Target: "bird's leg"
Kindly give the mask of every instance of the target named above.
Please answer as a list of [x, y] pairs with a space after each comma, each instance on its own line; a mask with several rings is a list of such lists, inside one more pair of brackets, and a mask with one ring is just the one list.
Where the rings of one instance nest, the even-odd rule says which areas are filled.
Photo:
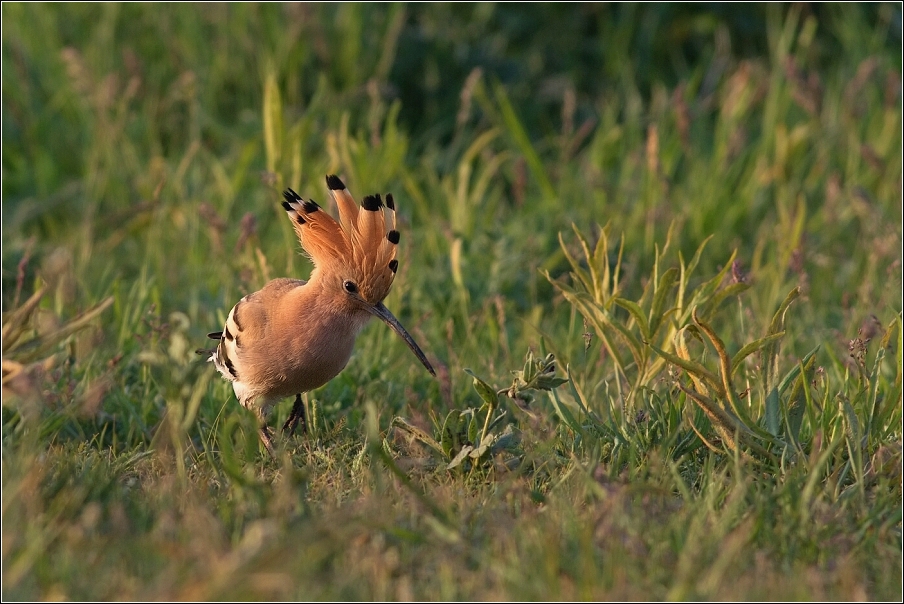
[[272, 459], [276, 459], [275, 451], [272, 440], [271, 430], [269, 426], [263, 425], [260, 430], [260, 438]]
[[300, 422], [302, 435], [307, 435], [307, 423], [305, 406], [300, 393], [296, 397], [291, 413], [284, 424], [282, 429], [284, 434], [293, 435]]

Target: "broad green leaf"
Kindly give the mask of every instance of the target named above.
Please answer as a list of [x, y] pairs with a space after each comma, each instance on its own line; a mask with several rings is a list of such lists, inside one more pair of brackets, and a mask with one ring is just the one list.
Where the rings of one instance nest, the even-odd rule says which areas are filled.
[[461, 420], [461, 412], [453, 408], [447, 415], [444, 421], [441, 434], [441, 446], [444, 453], [447, 457], [452, 457], [452, 451], [460, 445], [459, 438], [459, 428]]
[[580, 386], [575, 381], [571, 372], [570, 365], [566, 365], [566, 373], [572, 394], [572, 396], [587, 417], [593, 417], [588, 407], [587, 401]]
[[[594, 280], [587, 273], [576, 259], [570, 253], [567, 246], [564, 241], [560, 232], [559, 235], [559, 240], [561, 248], [571, 268], [573, 275], [583, 286], [586, 292], [594, 296], [596, 295], [594, 288]], [[549, 281], [555, 285], [557, 282], [550, 277], [547, 271], [543, 271]]]
[[[778, 369], [779, 351], [779, 342], [775, 341], [764, 347], [763, 352], [763, 362], [764, 384], [768, 391], [774, 386]], [[769, 335], [774, 334], [784, 330], [784, 325], [785, 315], [790, 305], [799, 295], [800, 291], [799, 287], [795, 287], [786, 297], [773, 317], [769, 330]]]
[[604, 342], [608, 351], [614, 358], [619, 368], [623, 370], [627, 367], [628, 363], [623, 354], [623, 347], [618, 345], [613, 338], [615, 330], [610, 327], [610, 320], [606, 311], [594, 303], [587, 294], [576, 292], [567, 286], [551, 279], [551, 283], [559, 289], [570, 303], [574, 305], [583, 316], [596, 328], [597, 334]]
[[452, 460], [447, 466], [447, 470], [453, 469], [459, 466], [469, 455], [474, 448], [473, 446], [469, 445], [465, 445]]
[[[476, 413], [472, 413], [468, 423], [467, 434], [467, 439], [469, 443], [475, 444], [478, 440], [478, 435], [479, 427]], [[483, 405], [487, 410], [487, 414], [491, 413], [492, 408], [487, 405]]]
[[555, 376], [539, 375], [534, 382], [534, 388], [538, 390], [551, 390], [567, 382], [567, 379]]
[[[799, 434], [805, 408], [809, 403], [809, 383], [815, 358], [812, 352], [794, 368], [799, 376], [790, 392], [787, 412], [786, 423], [788, 438], [799, 448]], [[780, 385], [779, 392], [784, 391]], [[784, 379], [782, 385], [786, 384]]]
[[666, 298], [679, 275], [678, 268], [672, 267], [665, 272], [659, 280], [652, 303], [649, 315], [649, 327], [650, 337], [654, 337], [662, 323], [667, 313], [663, 313], [663, 309], [665, 305]]
[[504, 419], [508, 412], [503, 410], [494, 418], [490, 422], [487, 427], [488, 431], [493, 429]]
[[496, 390], [494, 389], [479, 377], [469, 368], [465, 368], [464, 371], [473, 378], [473, 387], [481, 398], [491, 409], [496, 407], [498, 404], [498, 396]]
[[702, 255], [703, 250], [713, 235], [709, 235], [698, 247], [690, 262], [685, 266], [683, 256], [679, 251], [680, 276], [678, 281], [679, 287], [677, 302], [677, 306], [680, 310], [682, 314], [686, 311], [685, 298], [687, 285], [691, 275], [696, 268]]
[[682, 318], [682, 322], [688, 319], [691, 311], [696, 307], [705, 304], [720, 287], [726, 275], [729, 271], [737, 253], [735, 250], [719, 273], [708, 281], [700, 285], [693, 293], [690, 300], [684, 310], [685, 315]]
[[518, 439], [513, 429], [512, 424], [508, 424], [501, 435], [500, 435], [494, 440], [491, 451], [494, 454], [513, 448], [518, 443]]
[[557, 414], [563, 422], [577, 434], [584, 435], [584, 431], [583, 427], [574, 417], [570, 410], [560, 401], [557, 392], [554, 390], [549, 391], [550, 399]]
[[650, 331], [645, 314], [640, 306], [635, 302], [622, 298], [615, 298], [614, 302], [618, 305], [627, 310], [635, 320], [641, 332], [643, 340], [650, 340]]
[[[784, 392], [793, 382], [799, 374], [800, 370], [800, 364], [792, 368], [781, 381], [779, 387], [779, 392]], [[805, 367], [811, 364], [815, 355], [821, 347], [817, 346], [807, 354], [801, 361]]]
[[588, 290], [592, 295], [597, 302], [604, 305], [605, 301], [603, 294], [603, 287], [608, 284], [601, 283], [597, 265], [593, 261], [593, 254], [591, 253], [589, 245], [586, 239], [573, 222], [572, 227], [580, 243], [584, 256], [589, 268], [592, 281], [592, 287]]
[[647, 345], [657, 354], [663, 358], [668, 362], [678, 367], [704, 381], [716, 390], [721, 390], [721, 381], [719, 377], [710, 371], [703, 365], [694, 361], [684, 359], [674, 354], [665, 351], [652, 344]]
[[764, 437], [770, 434], [763, 430], [750, 418], [745, 407], [741, 402], [733, 386], [732, 379], [731, 361], [723, 341], [711, 326], [699, 317], [695, 309], [691, 312], [694, 321], [707, 337], [715, 349], [719, 359], [722, 394], [728, 401], [732, 409], [745, 428]]
[[786, 332], [780, 332], [778, 333], [769, 335], [744, 345], [733, 357], [731, 363], [731, 369], [732, 373], [736, 372], [743, 360], [763, 347], [771, 341], [782, 338]]
[[470, 452], [469, 456], [476, 460], [482, 458], [487, 452], [495, 441], [496, 437], [491, 434], [486, 434], [483, 438], [478, 446]]
[[765, 424], [766, 428], [772, 435], [777, 436], [780, 434], [781, 426], [781, 419], [780, 402], [778, 389], [773, 388], [767, 396], [765, 403]]

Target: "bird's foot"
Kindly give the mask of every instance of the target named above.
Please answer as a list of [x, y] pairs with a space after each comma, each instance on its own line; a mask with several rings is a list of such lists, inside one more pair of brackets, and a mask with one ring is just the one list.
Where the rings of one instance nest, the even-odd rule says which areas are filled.
[[267, 426], [263, 426], [260, 430], [260, 438], [272, 459], [276, 459], [275, 451], [273, 443], [271, 429]]
[[300, 425], [301, 429], [303, 435], [307, 436], [307, 425], [305, 405], [300, 394], [296, 394], [296, 399], [290, 414], [283, 426], [282, 430], [284, 434], [291, 436], [295, 433], [297, 427]]

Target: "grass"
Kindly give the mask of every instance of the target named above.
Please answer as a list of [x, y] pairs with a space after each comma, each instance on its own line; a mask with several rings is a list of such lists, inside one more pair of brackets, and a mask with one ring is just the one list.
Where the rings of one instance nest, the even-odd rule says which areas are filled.
[[[735, 11], [687, 6], [333, 5], [33, 5], [3, 3], [2, 291], [3, 317], [2, 497], [4, 599], [427, 599], [614, 599], [902, 599], [901, 6], [751, 6]], [[193, 354], [239, 298], [277, 276], [305, 277], [309, 268], [278, 203], [284, 186], [323, 201], [323, 174], [339, 173], [355, 195], [392, 191], [398, 203], [402, 238], [398, 279], [386, 302], [438, 367], [433, 380], [392, 332], [377, 324], [363, 331], [346, 371], [309, 396], [312, 436], [282, 441], [275, 461], [260, 450], [254, 418], [238, 407], [230, 387]], [[285, 420], [288, 400], [271, 421]]]

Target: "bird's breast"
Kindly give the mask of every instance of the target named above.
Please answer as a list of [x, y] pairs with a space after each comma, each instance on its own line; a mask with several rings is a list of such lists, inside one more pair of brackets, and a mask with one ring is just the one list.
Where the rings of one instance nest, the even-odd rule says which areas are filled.
[[317, 317], [303, 318], [281, 327], [290, 335], [282, 340], [288, 344], [282, 351], [266, 351], [266, 357], [270, 360], [271, 390], [285, 396], [308, 391], [322, 386], [341, 372], [349, 361], [360, 326], [353, 321], [343, 320], [342, 316], [322, 315]]

